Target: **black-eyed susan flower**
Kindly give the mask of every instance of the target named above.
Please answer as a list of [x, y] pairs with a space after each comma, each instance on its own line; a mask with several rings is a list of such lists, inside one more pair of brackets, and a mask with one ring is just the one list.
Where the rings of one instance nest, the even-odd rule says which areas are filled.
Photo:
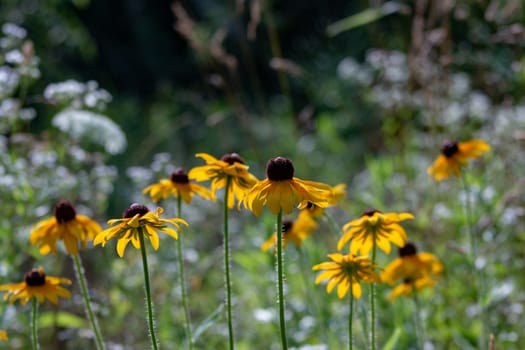
[[339, 253], [327, 255], [332, 261], [320, 263], [312, 267], [313, 270], [325, 270], [316, 277], [315, 284], [328, 280], [326, 289], [329, 294], [337, 284], [337, 293], [339, 298], [343, 298], [351, 288], [353, 297], [359, 299], [362, 294], [361, 281], [370, 283], [380, 281], [378, 274], [375, 271], [376, 268], [373, 263], [368, 257], [351, 254], [344, 255]]
[[481, 154], [490, 151], [490, 145], [482, 140], [471, 140], [466, 142], [446, 141], [441, 148], [441, 154], [427, 170], [428, 174], [438, 181], [449, 178], [450, 175], [460, 176], [461, 168], [467, 164], [469, 159], [479, 158]]
[[381, 280], [386, 283], [393, 285], [400, 280], [414, 280], [425, 277], [430, 277], [432, 278], [440, 274], [443, 270], [443, 266], [439, 260], [433, 255], [427, 252], [418, 253], [415, 244], [408, 242], [401, 248], [399, 248], [399, 257], [388, 264], [384, 269], [381, 275]]
[[399, 247], [403, 247], [407, 239], [406, 233], [403, 227], [397, 223], [415, 217], [409, 213], [382, 213], [374, 209], [371, 209], [364, 212], [362, 216], [347, 223], [342, 228], [343, 234], [338, 243], [338, 250], [341, 250], [347, 242], [351, 240], [350, 249], [350, 254], [356, 254], [359, 252], [366, 256], [375, 245], [387, 254], [391, 251], [390, 241]]
[[161, 199], [165, 199], [171, 196], [179, 197], [183, 199], [187, 204], [191, 203], [192, 198], [195, 194], [205, 199], [215, 200], [214, 194], [207, 188], [189, 181], [188, 172], [184, 169], [178, 168], [172, 172], [170, 179], [162, 179], [158, 182], [147, 187], [142, 192], [151, 196], [153, 202], [157, 202]]
[[33, 298], [37, 299], [39, 303], [43, 303], [46, 299], [55, 304], [58, 304], [58, 297], [69, 298], [71, 297], [71, 292], [60, 285], [67, 284], [71, 284], [71, 280], [64, 278], [47, 276], [42, 268], [35, 268], [25, 274], [23, 282], [12, 284], [8, 284], [0, 285], [0, 291], [5, 291], [3, 299], [13, 303], [18, 299], [22, 305], [24, 305]]
[[6, 331], [4, 330], [0, 330], [0, 341], [4, 341], [8, 340], [8, 335]]
[[[283, 220], [282, 227], [282, 233], [283, 245], [285, 248], [288, 242], [292, 242], [297, 247], [301, 247], [303, 241], [307, 238], [312, 235], [312, 233], [318, 226], [317, 222], [312, 217], [312, 216], [308, 210], [304, 209], [299, 214], [296, 220]], [[261, 245], [261, 250], [265, 252], [276, 245], [277, 233], [273, 233], [271, 237]]]
[[[112, 219], [108, 221], [108, 225], [112, 226], [118, 224], [99, 233], [94, 240], [94, 245], [102, 244], [103, 247], [110, 239], [114, 238], [118, 239], [116, 250], [119, 256], [123, 257], [127, 245], [131, 242], [136, 249], [141, 249], [139, 233], [149, 239], [154, 249], [157, 250], [159, 246], [159, 238], [157, 231], [163, 232], [176, 239], [178, 238], [177, 230], [180, 230], [180, 224], [188, 225], [184, 219], [178, 218], [162, 219], [160, 216], [164, 210], [158, 206], [156, 212], [151, 212], [145, 205], [133, 204], [123, 213], [123, 219]], [[168, 224], [173, 226], [175, 229], [168, 227]]]
[[279, 214], [281, 211], [287, 214], [291, 213], [295, 207], [303, 209], [310, 205], [315, 205], [319, 207], [324, 208], [330, 205], [332, 193], [332, 188], [328, 185], [319, 182], [307, 181], [294, 177], [294, 170], [293, 163], [289, 159], [282, 157], [277, 157], [268, 161], [266, 165], [266, 170], [267, 178], [257, 183], [246, 196], [243, 200], [244, 206], [254, 213], [258, 217], [260, 214], [263, 206], [267, 205], [270, 211], [274, 214]]
[[443, 272], [443, 266], [439, 260], [433, 255], [429, 253], [418, 253], [415, 244], [408, 242], [401, 248], [399, 248], [399, 257], [387, 265], [381, 274], [381, 280], [386, 283], [393, 285], [399, 281], [402, 283], [395, 287], [389, 295], [389, 299], [393, 299], [399, 296], [411, 296], [413, 291], [419, 291], [424, 288], [429, 287], [433, 287], [436, 279]]
[[215, 197], [218, 189], [225, 188], [229, 180], [228, 193], [228, 208], [234, 208], [235, 198], [239, 202], [258, 180], [256, 177], [249, 172], [249, 166], [245, 164], [243, 159], [236, 153], [226, 154], [219, 160], [208, 154], [204, 153], [199, 153], [195, 155], [206, 161], [206, 165], [193, 167], [188, 174], [189, 178], [200, 182], [211, 180], [211, 191]]
[[408, 279], [404, 280], [398, 285], [389, 293], [388, 298], [391, 301], [400, 296], [411, 297], [414, 292], [418, 292], [426, 288], [432, 288], [435, 284], [435, 280], [428, 277], [419, 278], [414, 280]]
[[73, 256], [77, 256], [79, 244], [83, 250], [86, 248], [86, 243], [91, 240], [101, 231], [101, 227], [94, 221], [86, 216], [77, 214], [72, 204], [66, 200], [59, 200], [54, 207], [54, 216], [39, 222], [31, 229], [30, 236], [30, 243], [33, 245], [40, 245], [40, 254], [47, 254], [49, 253], [56, 254], [56, 245], [57, 241], [62, 240], [69, 254]]
[[[339, 201], [345, 198], [346, 194], [346, 184], [339, 184], [331, 188], [330, 192], [326, 193], [328, 201], [328, 207], [336, 206]], [[318, 206], [309, 202], [308, 202], [304, 210], [308, 210], [314, 218], [319, 218], [323, 216], [324, 212], [324, 208]]]

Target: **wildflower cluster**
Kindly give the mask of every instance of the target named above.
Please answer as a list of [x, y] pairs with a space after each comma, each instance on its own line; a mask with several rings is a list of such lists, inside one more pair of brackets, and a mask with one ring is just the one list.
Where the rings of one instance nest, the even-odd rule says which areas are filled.
[[[298, 249], [321, 227], [320, 220], [326, 214], [325, 210], [338, 204], [346, 195], [346, 184], [332, 185], [296, 178], [292, 161], [283, 157], [271, 158], [266, 165], [266, 179], [260, 180], [249, 172], [249, 167], [238, 153], [227, 154], [219, 159], [204, 153], [198, 153], [197, 156], [207, 163], [190, 169], [177, 168], [167, 177], [142, 189], [154, 203], [172, 198], [177, 199], [178, 217], [162, 218], [163, 208], [158, 207], [152, 212], [147, 206], [135, 203], [128, 207], [120, 218], [107, 220], [108, 228], [102, 229], [97, 222], [77, 212], [72, 203], [67, 200], [60, 200], [54, 206], [53, 215], [38, 222], [31, 230], [29, 240], [31, 244], [39, 247], [39, 253], [56, 255], [63, 250], [58, 243], [62, 242], [65, 250], [73, 259], [98, 350], [105, 348], [90, 302], [87, 287], [80, 260], [80, 252], [85, 250], [89, 244], [105, 246], [115, 238], [117, 255], [122, 258], [129, 244], [141, 252], [143, 265], [149, 332], [152, 349], [158, 348], [154, 319], [149, 269], [145, 241], [149, 240], [154, 250], [160, 249], [159, 231], [178, 241], [179, 266], [182, 301], [186, 316], [186, 339], [189, 349], [194, 345], [186, 295], [182, 254], [181, 235], [188, 222], [182, 218], [181, 202], [191, 205], [194, 196], [215, 202], [221, 189], [224, 196], [224, 261], [227, 316], [230, 350], [235, 346], [232, 318], [234, 313], [232, 300], [228, 216], [228, 209], [244, 207], [259, 217], [265, 205], [276, 218], [276, 229], [262, 245], [261, 250], [275, 252], [277, 289], [279, 304], [279, 322], [282, 348], [287, 349], [284, 283], [284, 250], [291, 241]], [[350, 326], [353, 299], [360, 299], [364, 293], [362, 283], [370, 283], [371, 334], [370, 345], [375, 349], [375, 284], [385, 283], [395, 287], [388, 296], [391, 301], [400, 296], [412, 297], [421, 290], [435, 285], [444, 269], [440, 260], [430, 253], [418, 253], [415, 244], [408, 241], [408, 235], [401, 223], [416, 218], [410, 212], [383, 212], [369, 208], [360, 216], [345, 223], [338, 238], [337, 253], [328, 254], [329, 261], [318, 263], [311, 269], [319, 271], [314, 284], [325, 283], [328, 294], [336, 289], [339, 298], [350, 296]], [[59, 298], [71, 298], [71, 292], [62, 286], [72, 284], [70, 279], [46, 276], [42, 268], [36, 268], [24, 274], [24, 282], [0, 285], [0, 291], [6, 292], [3, 298], [11, 303], [19, 299], [22, 304], [49, 301], [56, 304]], [[451, 175], [458, 175], [469, 159], [477, 157], [491, 147], [479, 140], [461, 143], [447, 142], [435, 163], [429, 167], [428, 173], [439, 181]], [[399, 248], [399, 257], [384, 267], [377, 266], [377, 249], [388, 255], [392, 249], [392, 243]], [[296, 209], [298, 213], [295, 219], [283, 218], [283, 214], [291, 215]], [[197, 182], [210, 181], [209, 188]], [[2, 340], [8, 336], [0, 333]]]

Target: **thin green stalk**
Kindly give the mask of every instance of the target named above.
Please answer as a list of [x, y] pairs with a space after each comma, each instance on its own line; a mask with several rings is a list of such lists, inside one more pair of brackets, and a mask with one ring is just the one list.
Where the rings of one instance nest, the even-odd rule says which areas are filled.
[[[184, 310], [185, 320], [185, 324], [186, 336], [188, 344], [188, 348], [191, 350], [193, 348], [193, 344], [191, 324], [188, 304], [187, 299], [186, 286], [184, 268], [184, 261], [182, 253], [182, 235], [179, 235], [177, 242], [178, 259], [179, 271], [180, 285], [182, 302]], [[178, 193], [177, 198], [177, 214], [180, 219], [181, 216], [181, 207], [182, 199], [180, 193]]]
[[283, 350], [288, 350], [286, 331], [285, 316], [284, 284], [283, 257], [282, 216], [282, 209], [277, 216], [277, 248], [276, 252], [277, 256], [276, 262], [277, 266], [278, 294], [279, 309], [280, 331], [282, 346]]
[[349, 338], [349, 342], [348, 347], [349, 345], [349, 350], [353, 350], [353, 333], [352, 329], [353, 317], [353, 299], [354, 301], [353, 292], [353, 285], [354, 284], [350, 283], [349, 303], [349, 322], [348, 326]]
[[482, 298], [484, 294], [482, 290], [484, 285], [482, 271], [476, 267], [476, 260], [479, 254], [479, 245], [477, 236], [473, 226], [473, 212], [470, 197], [470, 190], [468, 182], [464, 174], [462, 172], [460, 176], [465, 194], [465, 219], [469, 236], [470, 250], [470, 259], [471, 265], [475, 279], [474, 284], [475, 282], [476, 299], [480, 313], [481, 327], [478, 339], [478, 348], [481, 350], [485, 349], [487, 345], [487, 341], [485, 336], [486, 322], [486, 318]]
[[33, 297], [31, 300], [32, 302], [31, 317], [31, 342], [32, 350], [38, 350], [39, 348], [38, 337], [37, 326], [38, 304], [37, 298]]
[[140, 243], [143, 266], [145, 287], [146, 299], [148, 318], [148, 322], [149, 332], [151, 343], [151, 348], [154, 350], [158, 350], [158, 345], [155, 332], [155, 324], [154, 320], [150, 284], [149, 271], [148, 266], [146, 249], [145, 245], [144, 234], [141, 227], [139, 229], [139, 239]]
[[[371, 348], [373, 350], [377, 349], [376, 348], [375, 329], [375, 281], [370, 284], [371, 288], [370, 296], [371, 318], [370, 344]], [[374, 241], [372, 251], [372, 259], [373, 265], [375, 265], [376, 259], [376, 248], [375, 239]]]
[[85, 311], [91, 325], [91, 327], [95, 337], [95, 342], [98, 350], [104, 350], [105, 348], [102, 338], [101, 332], [96, 318], [94, 313], [92, 310], [87, 283], [85, 276], [84, 271], [79, 254], [73, 256], [73, 258], [78, 281], [79, 281], [82, 296], [84, 301]]
[[231, 178], [232, 177], [228, 176], [227, 181], [224, 192], [224, 220], [224, 260], [225, 276], [225, 280], [227, 295], [227, 318], [229, 334], [229, 349], [232, 350], [234, 349], [234, 338], [232, 320], [231, 290], [230, 271], [230, 259], [229, 238], [228, 215], [228, 202], [229, 188], [231, 184]]
[[420, 309], [419, 300], [417, 294], [416, 286], [414, 281], [412, 281], [412, 298], [414, 302], [414, 319], [416, 335], [416, 339], [417, 345], [419, 350], [423, 350], [424, 348], [424, 337], [423, 326], [422, 322], [420, 318]]

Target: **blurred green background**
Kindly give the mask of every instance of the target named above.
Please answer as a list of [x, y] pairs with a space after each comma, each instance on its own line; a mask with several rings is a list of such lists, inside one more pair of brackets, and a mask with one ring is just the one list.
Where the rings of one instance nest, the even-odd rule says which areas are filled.
[[[446, 2], [435, 0], [397, 1], [208, 1], [3, 0], [0, 9], [0, 135], [0, 195], [1, 283], [17, 282], [26, 270], [42, 264], [50, 275], [74, 276], [69, 258], [64, 254], [43, 257], [27, 243], [30, 227], [49, 214], [56, 199], [67, 198], [76, 204], [78, 213], [94, 216], [103, 226], [107, 219], [118, 217], [131, 202], [151, 203], [140, 193], [144, 187], [167, 176], [175, 166], [191, 167], [203, 164], [194, 153], [207, 152], [218, 158], [227, 153], [240, 152], [255, 175], [263, 179], [265, 161], [279, 155], [293, 159], [297, 177], [348, 186], [347, 199], [324, 219], [318, 232], [299, 249], [290, 246], [287, 251], [290, 345], [304, 349], [315, 345], [337, 350], [346, 343], [346, 303], [315, 285], [311, 267], [335, 251], [339, 233], [333, 230], [371, 207], [384, 211], [410, 211], [417, 219], [405, 226], [411, 240], [443, 260], [446, 274], [437, 287], [422, 296], [428, 349], [475, 349], [480, 331], [479, 312], [465, 255], [468, 250], [464, 213], [466, 193], [474, 202], [475, 229], [483, 244], [476, 265], [483, 273], [483, 304], [497, 349], [520, 349], [524, 341], [525, 189], [525, 99], [525, 7], [520, 0]], [[259, 250], [260, 244], [273, 232], [274, 218], [266, 213], [259, 219], [245, 211], [231, 211], [236, 334], [239, 349], [278, 349], [272, 256]], [[191, 227], [184, 233], [191, 314], [199, 349], [225, 349], [226, 324], [220, 306], [223, 300], [221, 204], [197, 200], [182, 210]], [[147, 345], [139, 254], [131, 250], [120, 260], [111, 245], [105, 249], [90, 247], [83, 255], [92, 294], [106, 341], [115, 349], [144, 349]], [[158, 252], [150, 251], [159, 335], [164, 349], [179, 348], [184, 338], [174, 243], [165, 237]], [[71, 349], [92, 347], [78, 291], [73, 285], [74, 298], [55, 306], [41, 306], [41, 343], [43, 349]], [[481, 137], [493, 147], [491, 153], [469, 167], [466, 176], [471, 188], [466, 192], [457, 178], [437, 184], [425, 173], [445, 140], [465, 140]], [[396, 349], [416, 348], [410, 299], [390, 303], [380, 297], [378, 343]], [[27, 307], [3, 305], [0, 327], [9, 331], [10, 341], [0, 348], [27, 349]], [[362, 299], [356, 324], [366, 321], [367, 298]], [[366, 329], [356, 330], [356, 348], [364, 347]], [[174, 212], [174, 201], [161, 202], [169, 216]], [[383, 267], [394, 256], [378, 258]], [[384, 297], [390, 288], [381, 285], [379, 295]]]

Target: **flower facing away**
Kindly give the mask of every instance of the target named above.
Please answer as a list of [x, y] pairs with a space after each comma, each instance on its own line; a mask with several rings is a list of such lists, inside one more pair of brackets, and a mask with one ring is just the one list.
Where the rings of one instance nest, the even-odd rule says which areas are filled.
[[6, 331], [4, 330], [0, 330], [0, 341], [3, 341], [8, 340], [8, 335]]
[[440, 275], [443, 270], [443, 266], [439, 260], [433, 255], [429, 253], [418, 253], [415, 244], [408, 242], [401, 248], [399, 248], [399, 257], [387, 265], [381, 275], [381, 280], [393, 286], [398, 280], [403, 282], [391, 292], [389, 298], [392, 299], [401, 295], [410, 296], [414, 287], [418, 291], [426, 287], [433, 287], [436, 278]]
[[[333, 187], [331, 187], [331, 191], [326, 193], [328, 197], [329, 202], [328, 207], [336, 206], [338, 202], [346, 197], [346, 184], [341, 183]], [[316, 218], [322, 217], [324, 212], [324, 208], [322, 208], [310, 202], [309, 201], [305, 209], [309, 210], [312, 216]]]
[[70, 291], [61, 286], [61, 284], [71, 284], [71, 280], [65, 278], [46, 276], [42, 268], [35, 268], [30, 271], [25, 273], [23, 282], [12, 284], [8, 284], [0, 285], [0, 291], [7, 291], [3, 298], [5, 300], [9, 300], [10, 303], [14, 303], [16, 300], [20, 300], [20, 304], [24, 305], [32, 298], [36, 298], [39, 303], [43, 303], [46, 299], [57, 305], [58, 303], [58, 297], [69, 298], [71, 297]]
[[411, 213], [382, 213], [374, 209], [369, 209], [362, 214], [362, 216], [347, 223], [342, 228], [343, 234], [338, 243], [338, 250], [341, 250], [347, 242], [351, 240], [350, 249], [350, 254], [356, 254], [360, 251], [362, 255], [367, 255], [373, 247], [375, 245], [388, 255], [391, 250], [390, 241], [399, 247], [403, 247], [407, 239], [406, 232], [397, 222], [415, 218]]
[[411, 280], [407, 279], [397, 286], [389, 293], [388, 298], [391, 301], [397, 297], [402, 296], [409, 297], [413, 295], [414, 289], [418, 292], [428, 287], [432, 288], [435, 284], [435, 282], [432, 278], [424, 277], [415, 280]]
[[435, 180], [440, 181], [447, 178], [451, 175], [459, 176], [462, 167], [466, 165], [469, 159], [479, 158], [481, 154], [490, 151], [490, 145], [482, 140], [471, 140], [464, 142], [456, 142], [448, 141], [444, 143], [441, 149], [441, 155], [436, 159], [432, 165], [428, 167], [427, 172], [430, 176], [433, 176]]
[[226, 187], [229, 178], [231, 181], [228, 194], [228, 208], [234, 208], [235, 199], [240, 202], [256, 182], [257, 183], [258, 179], [248, 171], [249, 166], [245, 165], [243, 159], [236, 153], [226, 154], [219, 160], [208, 154], [204, 153], [199, 153], [195, 155], [205, 160], [207, 164], [202, 166], [195, 167], [189, 171], [188, 177], [199, 182], [211, 180], [211, 192], [216, 195], [217, 190]]
[[181, 197], [187, 204], [191, 204], [192, 197], [196, 194], [205, 199], [215, 200], [214, 194], [207, 188], [189, 181], [188, 175], [187, 171], [181, 168], [177, 168], [171, 175], [170, 179], [161, 179], [159, 183], [152, 184], [144, 189], [143, 192], [145, 194], [149, 193], [153, 202], [157, 202], [161, 199], [165, 199], [170, 196]]
[[362, 281], [370, 283], [375, 282], [379, 282], [379, 277], [375, 271], [375, 267], [372, 261], [368, 257], [352, 255], [354, 254], [343, 255], [339, 253], [327, 255], [332, 261], [320, 263], [312, 267], [313, 270], [325, 270], [316, 277], [315, 283], [318, 284], [322, 281], [329, 280], [326, 290], [329, 294], [337, 284], [337, 293], [339, 298], [343, 298], [351, 287], [353, 298], [360, 298], [362, 293], [360, 282]]
[[[283, 236], [283, 245], [285, 248], [289, 241], [293, 242], [297, 247], [301, 247], [303, 241], [311, 235], [313, 231], [318, 227], [318, 225], [307, 209], [301, 211], [295, 221], [289, 220], [283, 220], [282, 228]], [[269, 239], [261, 245], [261, 250], [266, 252], [267, 251], [275, 246], [277, 241], [277, 234], [273, 233]]]
[[[178, 232], [181, 224], [188, 226], [186, 221], [180, 218], [163, 219], [159, 216], [164, 212], [162, 208], [158, 207], [155, 213], [150, 211], [145, 205], [133, 204], [123, 212], [123, 219], [112, 219], [108, 221], [108, 225], [112, 226], [118, 224], [99, 233], [94, 240], [94, 245], [102, 244], [104, 247], [108, 241], [113, 238], [117, 238], [118, 240], [116, 249], [119, 256], [122, 257], [127, 246], [130, 241], [136, 249], [140, 249], [140, 234], [149, 239], [154, 249], [157, 250], [159, 246], [159, 238], [157, 231], [165, 233], [178, 240]], [[168, 227], [168, 224], [172, 225], [175, 229]]]
[[309, 205], [315, 205], [319, 207], [324, 208], [330, 205], [332, 194], [332, 188], [328, 185], [319, 182], [307, 181], [294, 177], [294, 169], [293, 164], [289, 159], [282, 157], [277, 157], [267, 161], [266, 168], [267, 179], [257, 183], [246, 196], [243, 200], [244, 206], [254, 213], [258, 217], [260, 214], [263, 206], [267, 205], [270, 211], [274, 214], [278, 214], [282, 211], [287, 214], [291, 214], [294, 208], [304, 209]]
[[86, 249], [86, 242], [91, 240], [101, 231], [101, 227], [97, 223], [86, 216], [77, 214], [72, 204], [66, 200], [59, 200], [54, 207], [54, 216], [39, 222], [31, 229], [30, 236], [30, 243], [33, 245], [39, 245], [41, 254], [56, 253], [56, 244], [58, 240], [62, 240], [69, 254], [75, 257], [78, 253], [78, 248], [80, 243], [82, 249]]

